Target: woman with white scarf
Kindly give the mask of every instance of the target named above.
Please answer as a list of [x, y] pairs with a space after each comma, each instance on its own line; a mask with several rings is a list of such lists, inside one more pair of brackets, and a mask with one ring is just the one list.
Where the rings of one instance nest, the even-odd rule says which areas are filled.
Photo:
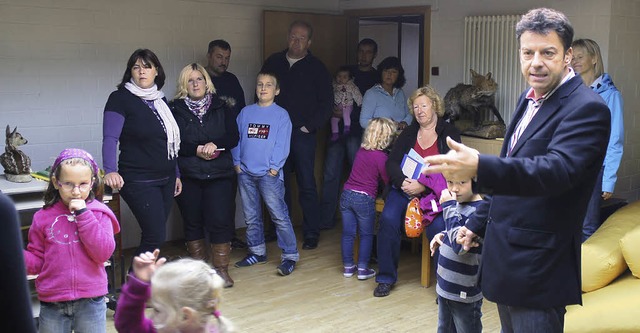
[[[173, 203], [173, 197], [180, 194], [182, 187], [176, 162], [180, 145], [180, 132], [161, 90], [165, 81], [165, 73], [156, 55], [148, 49], [138, 49], [130, 56], [121, 82], [115, 91], [110, 94], [104, 110], [102, 155], [105, 172], [105, 184], [119, 191], [121, 196], [130, 208], [137, 220], [142, 232], [140, 244], [134, 255], [153, 251], [161, 246], [166, 239], [166, 222]], [[117, 154], [118, 142], [120, 154]]]

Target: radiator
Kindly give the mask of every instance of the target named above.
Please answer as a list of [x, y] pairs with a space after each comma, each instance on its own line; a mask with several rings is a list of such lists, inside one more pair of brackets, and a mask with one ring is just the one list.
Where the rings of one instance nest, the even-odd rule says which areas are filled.
[[[474, 16], [465, 18], [464, 41], [464, 82], [471, 83], [471, 75], [469, 69], [473, 69], [480, 74], [492, 73], [492, 77], [498, 84], [498, 89], [496, 95], [496, 106], [506, 123], [509, 124], [512, 114], [515, 110], [518, 96], [528, 87], [520, 71], [520, 67], [517, 41], [515, 35], [515, 26], [521, 15], [503, 15], [501, 16]], [[492, 115], [487, 115], [486, 120], [498, 120]]]

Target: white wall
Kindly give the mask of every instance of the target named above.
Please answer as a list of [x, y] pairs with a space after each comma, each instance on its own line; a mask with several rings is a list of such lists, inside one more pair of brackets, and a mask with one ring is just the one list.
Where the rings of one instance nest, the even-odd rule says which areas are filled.
[[[106, 99], [121, 79], [128, 57], [137, 48], [148, 48], [156, 52], [167, 74], [167, 80], [163, 90], [170, 100], [174, 94], [177, 75], [183, 66], [194, 61], [206, 63], [206, 51], [209, 41], [219, 38], [225, 39], [232, 45], [232, 57], [229, 70], [237, 75], [243, 86], [248, 100], [252, 101], [255, 76], [262, 64], [262, 13], [263, 9], [334, 13], [338, 12], [338, 0], [321, 1], [271, 0], [107, 0], [0, 0], [0, 129], [9, 124], [17, 127], [30, 143], [21, 149], [31, 157], [33, 170], [41, 170], [50, 165], [61, 150], [68, 147], [83, 148], [92, 153], [101, 166], [102, 114]], [[123, 239], [126, 248], [137, 244], [139, 229], [125, 204], [122, 210]], [[181, 236], [179, 213], [175, 209], [168, 227], [173, 238]], [[237, 214], [237, 224], [242, 225], [242, 214]]]

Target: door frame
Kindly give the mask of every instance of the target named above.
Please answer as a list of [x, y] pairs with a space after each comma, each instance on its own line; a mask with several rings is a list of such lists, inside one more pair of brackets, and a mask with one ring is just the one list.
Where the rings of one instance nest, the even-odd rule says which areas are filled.
[[403, 7], [381, 8], [363, 9], [345, 10], [344, 14], [347, 18], [347, 59], [356, 59], [357, 55], [357, 45], [359, 41], [359, 21], [361, 18], [374, 17], [385, 17], [392, 16], [413, 15], [411, 16], [419, 15], [423, 16], [423, 31], [421, 32], [423, 39], [423, 61], [422, 65], [423, 71], [422, 76], [423, 84], [428, 84], [430, 81], [430, 38], [431, 16], [431, 6], [413, 6], [411, 7]]

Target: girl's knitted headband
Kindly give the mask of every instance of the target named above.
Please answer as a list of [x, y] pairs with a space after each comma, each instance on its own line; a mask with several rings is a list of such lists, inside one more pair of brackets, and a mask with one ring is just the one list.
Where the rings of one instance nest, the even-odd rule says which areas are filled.
[[69, 148], [63, 150], [56, 159], [52, 167], [51, 172], [53, 173], [58, 168], [62, 161], [74, 158], [79, 158], [84, 160], [88, 162], [91, 166], [93, 172], [95, 176], [99, 176], [98, 166], [94, 160], [91, 154], [90, 154], [84, 150], [76, 148]]

